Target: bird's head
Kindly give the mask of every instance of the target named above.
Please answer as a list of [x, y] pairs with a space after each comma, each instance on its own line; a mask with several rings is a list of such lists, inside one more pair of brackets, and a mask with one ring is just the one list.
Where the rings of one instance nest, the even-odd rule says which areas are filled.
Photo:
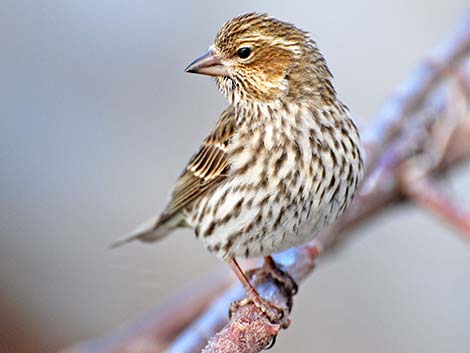
[[218, 33], [208, 52], [195, 60], [186, 68], [187, 72], [209, 75], [215, 77], [219, 88], [231, 102], [251, 100], [252, 101], [270, 102], [283, 97], [291, 97], [313, 93], [315, 84], [325, 80], [329, 82], [331, 76], [321, 55], [316, 46], [307, 33], [288, 23], [277, 20], [265, 14], [249, 13], [235, 18], [225, 23]]

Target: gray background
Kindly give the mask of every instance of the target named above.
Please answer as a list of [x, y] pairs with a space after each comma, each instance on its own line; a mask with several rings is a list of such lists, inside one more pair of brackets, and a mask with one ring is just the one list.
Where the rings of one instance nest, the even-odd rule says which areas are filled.
[[[48, 352], [74, 341], [103, 334], [144, 312], [192, 280], [224, 267], [197, 242], [189, 231], [178, 232], [157, 246], [132, 245], [114, 252], [107, 251], [106, 245], [164, 207], [169, 188], [226, 103], [211, 79], [183, 73], [185, 65], [206, 50], [224, 21], [245, 11], [261, 11], [291, 22], [312, 33], [330, 64], [339, 93], [364, 126], [385, 99], [412, 69], [453, 27], [469, 4], [466, 0], [377, 2], [372, 0], [283, 2], [265, 1], [193, 1], [32, 1], [4, 0], [0, 4], [0, 316], [0, 351], [14, 351], [13, 338], [25, 352]], [[280, 336], [274, 352], [391, 352], [464, 353], [470, 350], [470, 259], [468, 246], [444, 225], [425, 212], [409, 207], [392, 211], [372, 223], [345, 251], [326, 263], [302, 287], [294, 309], [292, 327]], [[464, 206], [470, 207], [469, 166], [457, 173], [449, 185]]]

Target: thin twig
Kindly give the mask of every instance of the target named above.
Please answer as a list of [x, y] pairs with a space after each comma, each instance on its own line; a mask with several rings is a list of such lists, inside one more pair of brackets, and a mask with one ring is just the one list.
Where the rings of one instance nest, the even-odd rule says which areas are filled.
[[437, 182], [428, 177], [416, 179], [413, 183], [407, 183], [404, 190], [412, 200], [424, 208], [437, 215], [452, 225], [463, 234], [466, 240], [470, 242], [470, 212], [466, 212], [457, 207], [454, 201], [450, 199], [444, 191], [437, 184]]

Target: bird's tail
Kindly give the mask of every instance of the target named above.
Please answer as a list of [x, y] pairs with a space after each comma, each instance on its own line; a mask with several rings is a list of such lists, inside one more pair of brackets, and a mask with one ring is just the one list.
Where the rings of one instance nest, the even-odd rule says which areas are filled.
[[165, 219], [161, 217], [154, 217], [150, 219], [145, 222], [140, 226], [130, 233], [124, 237], [110, 244], [108, 248], [113, 249], [119, 247], [135, 240], [139, 240], [146, 243], [155, 242], [163, 238], [167, 235], [174, 229], [178, 226], [181, 220], [174, 216], [169, 218]]

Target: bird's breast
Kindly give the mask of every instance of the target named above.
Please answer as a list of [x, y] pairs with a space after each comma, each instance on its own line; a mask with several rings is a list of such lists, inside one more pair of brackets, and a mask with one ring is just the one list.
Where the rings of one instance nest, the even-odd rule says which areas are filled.
[[221, 257], [234, 256], [256, 256], [273, 253], [305, 242], [310, 239], [327, 224], [331, 223], [345, 208], [354, 192], [354, 177], [346, 175], [357, 168], [349, 146], [353, 141], [338, 141], [341, 137], [334, 128], [325, 127], [306, 112], [299, 112], [291, 109], [291, 115], [286, 114], [276, 119], [269, 118], [240, 130], [233, 138], [229, 147], [230, 165], [229, 176], [226, 182], [201, 203], [200, 209], [194, 219], [206, 246]]

